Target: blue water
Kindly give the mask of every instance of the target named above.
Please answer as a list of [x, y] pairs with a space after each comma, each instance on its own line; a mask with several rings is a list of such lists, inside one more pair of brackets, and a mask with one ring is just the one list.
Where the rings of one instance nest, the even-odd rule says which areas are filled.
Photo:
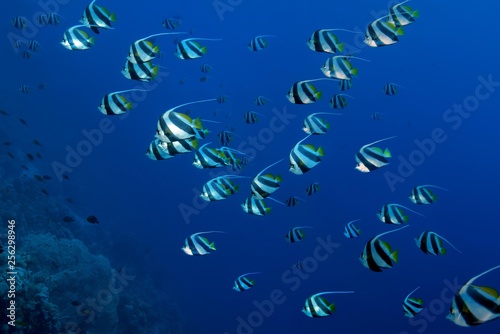
[[[94, 35], [97, 43], [88, 51], [68, 51], [59, 44], [65, 30], [78, 22], [87, 2], [73, 0], [54, 9], [64, 17], [60, 24], [23, 32], [14, 28], [9, 20], [20, 15], [31, 20], [42, 8], [34, 0], [6, 4], [1, 14], [3, 72], [1, 82], [0, 107], [11, 115], [2, 120], [7, 139], [28, 153], [32, 137], [43, 143], [43, 158], [31, 164], [55, 179], [46, 187], [55, 201], [71, 195], [76, 203], [66, 205], [83, 217], [93, 214], [100, 218], [99, 226], [77, 221], [70, 229], [96, 253], [108, 257], [113, 267], [125, 266], [138, 277], [130, 284], [138, 289], [159, 291], [156, 298], [165, 298], [178, 309], [183, 333], [308, 333], [324, 331], [351, 333], [494, 333], [500, 329], [498, 320], [472, 328], [461, 328], [446, 319], [453, 291], [472, 277], [500, 263], [497, 251], [498, 235], [498, 114], [500, 80], [494, 24], [498, 7], [483, 1], [466, 4], [413, 1], [407, 4], [421, 13], [416, 23], [406, 26], [398, 44], [374, 49], [363, 44], [361, 36], [339, 31], [338, 38], [350, 46], [348, 51], [370, 61], [352, 60], [359, 73], [347, 94], [353, 97], [340, 116], [324, 116], [332, 125], [327, 135], [310, 137], [307, 142], [324, 148], [325, 156], [321, 163], [304, 176], [288, 173], [288, 155], [294, 144], [306, 136], [301, 129], [304, 117], [315, 112], [332, 112], [327, 100], [339, 91], [336, 82], [321, 81], [314, 84], [324, 95], [315, 105], [292, 105], [284, 96], [295, 81], [325, 77], [319, 69], [330, 54], [312, 52], [305, 43], [315, 29], [340, 28], [364, 32], [368, 23], [385, 14], [392, 1], [319, 1], [270, 3], [266, 1], [181, 1], [167, 4], [163, 1], [98, 1], [118, 17], [113, 29]], [[197, 198], [203, 184], [222, 170], [198, 170], [192, 166], [193, 154], [182, 155], [166, 161], [151, 161], [144, 154], [155, 133], [157, 120], [166, 110], [187, 102], [218, 97], [227, 94], [227, 103], [210, 102], [191, 106], [192, 116], [221, 123], [203, 123], [212, 133], [199, 143], [218, 146], [217, 133], [230, 126], [238, 135], [229, 146], [243, 150], [253, 158], [239, 175], [253, 177], [269, 164], [285, 159], [268, 172], [283, 175], [282, 186], [272, 197], [282, 201], [293, 195], [306, 199], [296, 207], [285, 207], [268, 199], [272, 212], [263, 218], [246, 214], [239, 206], [250, 193], [250, 179], [235, 180], [241, 191], [225, 201], [206, 203]], [[183, 61], [175, 57], [174, 35], [155, 38], [165, 56], [152, 62], [161, 66], [158, 79], [148, 84], [127, 80], [120, 72], [133, 41], [165, 30], [160, 23], [174, 14], [183, 18], [179, 31], [192, 31], [194, 37], [223, 39], [203, 43], [209, 50], [203, 58]], [[377, 274], [363, 267], [358, 259], [367, 240], [378, 234], [399, 227], [383, 224], [375, 215], [384, 203], [400, 203], [424, 215], [425, 219], [410, 212], [409, 228], [382, 238], [399, 251], [399, 261], [393, 268]], [[365, 144], [390, 136], [398, 137], [380, 145], [391, 149], [392, 157], [390, 165], [366, 175], [355, 170], [354, 154]], [[124, 117], [103, 115], [96, 109], [105, 93], [133, 88], [151, 89], [133, 100], [135, 108]], [[354, 290], [354, 294], [324, 296], [338, 307], [333, 317], [310, 319], [300, 312], [306, 299], [316, 292]], [[412, 240], [424, 230], [433, 230], [450, 240], [463, 254], [447, 246], [446, 256], [423, 255]], [[227, 233], [206, 235], [218, 250], [209, 256], [189, 257], [180, 250], [186, 237], [195, 232], [216, 230]], [[429, 206], [416, 206], [407, 199], [411, 188], [424, 184], [436, 184], [450, 191], [435, 190], [439, 201]], [[109, 128], [72, 167], [68, 165], [68, 152], [89, 143], [83, 132], [98, 129], [103, 119], [111, 120]], [[417, 286], [427, 309], [413, 320], [404, 317], [401, 305], [405, 296]], [[22, 59], [19, 51], [10, 46], [9, 35], [38, 41], [43, 47], [30, 59]], [[253, 289], [239, 294], [231, 289], [234, 279], [241, 274], [258, 271]], [[290, 228], [302, 225], [314, 226], [300, 243], [288, 244], [283, 237]], [[250, 52], [246, 46], [255, 35], [276, 35], [262, 52]], [[356, 218], [362, 233], [358, 240], [343, 237], [343, 226]], [[456, 104], [472, 103], [470, 115], [452, 117], [448, 110]], [[499, 288], [500, 271], [493, 271], [476, 284]], [[243, 114], [250, 109], [265, 115], [255, 125], [244, 124]], [[382, 87], [389, 81], [405, 86], [394, 96], [385, 96]], [[68, 166], [69, 181], [58, 181], [55, 163]], [[308, 198], [304, 190], [312, 182], [320, 182], [320, 191]], [[200, 82], [202, 63], [213, 66], [206, 82]], [[302, 277], [291, 271], [298, 260], [307, 264]], [[260, 94], [273, 101], [257, 108], [252, 101]], [[330, 252], [316, 249], [329, 240], [335, 245]], [[29, 94], [19, 93], [20, 85], [34, 86]], [[376, 122], [369, 115], [379, 111], [384, 118]], [[215, 3], [227, 4], [227, 11], [216, 10]], [[43, 91], [35, 88], [41, 81], [49, 84]], [[19, 116], [28, 121], [28, 128], [16, 121]], [[193, 214], [183, 216], [181, 209], [191, 208]], [[2, 164], [18, 164], [22, 162], [4, 159]], [[288, 115], [286, 121], [276, 119], [276, 114]], [[399, 176], [396, 182], [388, 181], [389, 175]], [[488, 97], [478, 99], [477, 89]], [[484, 81], [494, 81], [489, 91]], [[425, 151], [417, 143], [427, 142]]]

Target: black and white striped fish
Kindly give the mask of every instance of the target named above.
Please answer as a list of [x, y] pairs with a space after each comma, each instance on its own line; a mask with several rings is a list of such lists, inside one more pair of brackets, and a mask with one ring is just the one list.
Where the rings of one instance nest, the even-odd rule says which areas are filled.
[[396, 95], [398, 92], [398, 87], [404, 88], [403, 86], [393, 83], [388, 83], [386, 84], [385, 84], [383, 89], [385, 95], [392, 96]]
[[245, 113], [243, 117], [246, 124], [254, 124], [258, 122], [258, 116], [256, 115], [264, 116], [263, 114], [257, 113], [253, 111], [249, 111]]
[[335, 291], [333, 292], [323, 292], [317, 293], [313, 295], [306, 299], [305, 304], [302, 311], [306, 316], [313, 318], [326, 317], [332, 315], [336, 310], [334, 303], [331, 303], [321, 296], [325, 294], [350, 293], [354, 293], [354, 291]]
[[257, 199], [253, 196], [250, 196], [246, 198], [246, 199], [241, 205], [242, 209], [247, 213], [254, 215], [263, 216], [268, 214], [271, 212], [271, 208], [267, 206], [263, 199]]
[[415, 22], [415, 18], [419, 18], [419, 13], [417, 10], [413, 10], [409, 7], [403, 5], [410, 0], [407, 0], [403, 2], [395, 5], [390, 8], [389, 12], [390, 18], [390, 22], [394, 23], [396, 27], [405, 26]]
[[234, 178], [244, 178], [239, 176], [233, 175], [224, 175], [212, 179], [205, 183], [202, 188], [202, 192], [200, 197], [206, 201], [217, 201], [226, 199], [237, 192], [239, 188], [231, 179]]
[[293, 243], [300, 241], [304, 239], [306, 235], [305, 234], [301, 229], [304, 228], [314, 228], [310, 226], [298, 226], [300, 227], [295, 227], [291, 229], [285, 234], [285, 238], [288, 242]]
[[348, 100], [347, 102], [346, 96], [352, 98], [350, 95], [344, 94], [337, 94], [333, 95], [329, 102], [330, 107], [331, 107], [334, 109], [344, 109], [348, 104]]
[[456, 250], [461, 253], [457, 248], [446, 239], [434, 232], [429, 231], [425, 231], [416, 238], [415, 239], [417, 246], [426, 254], [437, 255], [435, 256], [442, 255], [446, 255], [446, 249], [442, 245], [442, 240], [446, 241], [450, 245]]
[[112, 23], [116, 22], [116, 18], [115, 14], [110, 13], [105, 7], [99, 6], [95, 4], [96, 0], [93, 0], [85, 9], [80, 22], [84, 25], [90, 28], [94, 33], [99, 34], [99, 28], [106, 29], [112, 29]]
[[27, 18], [21, 16], [17, 16], [11, 20], [13, 26], [18, 29], [22, 30], [26, 29], [28, 20]]
[[153, 160], [165, 160], [175, 157], [169, 153], [167, 146], [168, 143], [160, 141], [159, 139], [154, 139], [150, 144], [147, 151], [146, 152], [146, 156]]
[[181, 40], [177, 45], [177, 48], [175, 54], [179, 59], [186, 60], [199, 58], [205, 55], [207, 51], [207, 46], [202, 46], [194, 40], [216, 41], [220, 41], [221, 39], [194, 38], [192, 38]]
[[471, 284], [478, 278], [492, 271], [500, 268], [500, 265], [492, 268], [472, 278], [461, 287], [455, 295], [449, 313], [446, 318], [457, 325], [464, 327], [476, 326], [500, 318], [500, 299], [498, 291], [494, 288], [483, 286], [478, 286]]
[[447, 189], [443, 188], [433, 185], [422, 185], [416, 187], [412, 189], [409, 197], [412, 202], [419, 205], [426, 205], [434, 203], [437, 199], [437, 197], [432, 191], [427, 188], [431, 187], [441, 189], [447, 191], [449, 191]]
[[387, 21], [383, 21], [390, 18], [390, 15], [387, 15], [375, 20], [369, 24], [366, 30], [365, 35], [364, 43], [371, 47], [380, 47], [394, 44], [399, 42], [398, 36], [403, 35], [403, 31], [400, 27], [396, 27], [394, 23]]
[[308, 196], [311, 196], [320, 190], [319, 182], [315, 182], [311, 184], [305, 189], [305, 191]]
[[[246, 155], [242, 152], [234, 149], [232, 149], [226, 146], [221, 146], [218, 150], [224, 153], [230, 162], [226, 166], [230, 166], [232, 170], [236, 171], [240, 171], [246, 163], [243, 161]], [[244, 156], [241, 158], [237, 157], [236, 154]]]
[[225, 95], [221, 95], [217, 98], [217, 102], [220, 104], [227, 102], [228, 98], [229, 97]]
[[158, 73], [158, 66], [153, 65], [151, 62], [138, 63], [134, 63], [129, 60], [127, 60], [124, 67], [123, 67], [121, 72], [127, 79], [140, 81], [145, 82], [149, 82], [155, 79]]
[[219, 181], [226, 176], [222, 176], [211, 179], [202, 186], [202, 192], [200, 197], [206, 201], [218, 201], [226, 199], [231, 195], [231, 190], [224, 185]]
[[34, 57], [34, 53], [29, 51], [23, 51], [21, 55], [22, 58], [25, 59], [32, 59]]
[[95, 43], [95, 38], [88, 35], [85, 31], [77, 28], [86, 27], [83, 25], [77, 25], [70, 28], [64, 32], [63, 37], [61, 44], [67, 49], [72, 51], [77, 50], [87, 50], [91, 48]]
[[375, 272], [380, 272], [384, 269], [389, 269], [393, 267], [393, 260], [396, 264], [398, 260], [398, 251], [392, 251], [390, 244], [379, 239], [381, 236], [401, 230], [410, 226], [406, 224], [406, 226], [390, 231], [382, 233], [370, 239], [366, 244], [363, 251], [360, 256], [360, 260], [363, 265], [367, 268]]
[[241, 275], [235, 279], [233, 287], [233, 289], [239, 292], [246, 291], [253, 287], [255, 283], [255, 281], [246, 277], [250, 275], [261, 274], [261, 272], [250, 272], [252, 273], [248, 273]]
[[290, 166], [289, 171], [297, 175], [303, 174], [307, 172], [319, 164], [321, 160], [324, 155], [324, 151], [322, 147], [316, 149], [313, 145], [309, 144], [303, 144], [301, 143], [311, 135], [308, 135], [303, 139], [296, 144], [291, 151], [289, 156], [290, 162]]
[[344, 48], [344, 44], [339, 42], [338, 37], [330, 31], [336, 31], [341, 30], [346, 31], [343, 29], [321, 29], [313, 32], [309, 39], [306, 43], [312, 51], [330, 53], [334, 54], [338, 52], [342, 52]]
[[329, 78], [332, 78], [340, 80], [352, 80], [353, 76], [357, 76], [358, 69], [353, 67], [349, 60], [353, 58], [365, 60], [364, 59], [351, 56], [341, 55], [343, 56], [334, 56], [327, 59], [321, 68], [322, 73]]
[[147, 92], [147, 90], [135, 89], [128, 90], [118, 91], [111, 93], [107, 94], [102, 98], [101, 103], [98, 108], [104, 115], [118, 115], [123, 114], [127, 112], [132, 109], [132, 103], [127, 100], [122, 94], [124, 93], [136, 91]]
[[355, 157], [356, 163], [356, 169], [364, 173], [370, 172], [389, 164], [389, 160], [392, 156], [388, 148], [383, 150], [378, 147], [370, 147], [370, 146], [383, 141], [395, 138], [396, 136], [385, 138], [362, 146], [358, 153], [357, 152]]
[[53, 25], [55, 26], [60, 24], [60, 18], [62, 17], [60, 14], [53, 12], [51, 13], [50, 13], [45, 16], [45, 20], [44, 20], [46, 25]]
[[201, 66], [200, 64], [200, 69], [202, 73], [208, 73], [212, 71], [213, 67], [210, 65], [206, 64], [202, 64]]
[[193, 104], [214, 101], [217, 99], [206, 99], [208, 100], [203, 100], [185, 103], [174, 107], [165, 112], [158, 120], [157, 127], [156, 138], [166, 142], [176, 141], [186, 139], [195, 138], [201, 138], [209, 132], [203, 128], [201, 122], [198, 118], [194, 120], [186, 114], [173, 111], [178, 108]]
[[194, 256], [200, 256], [210, 254], [216, 250], [214, 244], [204, 237], [200, 236], [201, 234], [214, 233], [226, 233], [221, 231], [209, 231], [205, 232], [199, 232], [191, 235], [185, 239], [184, 246], [182, 249], [187, 255]]
[[260, 35], [255, 37], [248, 43], [248, 45], [247, 46], [250, 51], [260, 51], [267, 47], [268, 45], [268, 43], [265, 39], [264, 41], [264, 37], [277, 37], [273, 35]]
[[290, 89], [286, 96], [288, 100], [292, 103], [297, 104], [310, 104], [318, 101], [322, 97], [322, 92], [318, 91], [310, 82], [322, 80], [328, 80], [330, 79], [321, 78], [319, 79], [315, 79], [299, 81], [294, 83]]
[[181, 18], [177, 16], [173, 16], [175, 17], [167, 18], [162, 22], [162, 26], [167, 29], [170, 30], [175, 30], [179, 28], [181, 26], [182, 22]]
[[271, 100], [263, 96], [257, 96], [254, 101], [254, 102], [257, 106], [261, 106], [265, 105], [268, 101], [272, 101]]
[[144, 38], [138, 40], [131, 44], [129, 52], [127, 59], [134, 64], [139, 63], [143, 63], [148, 62], [156, 58], [160, 51], [159, 46], [153, 44], [149, 39], [157, 36], [177, 34], [186, 34], [183, 32], [179, 32], [177, 33], [161, 33], [150, 35]]
[[380, 210], [377, 214], [377, 217], [383, 222], [387, 224], [393, 224], [398, 225], [403, 224], [408, 222], [408, 216], [403, 212], [401, 208], [405, 209], [424, 217], [423, 215], [408, 208], [398, 204], [392, 203], [390, 204], [384, 204]]
[[350, 90], [350, 89], [352, 86], [352, 80], [340, 80], [338, 84], [338, 86], [341, 91], [345, 91]]
[[285, 205], [289, 207], [298, 205], [300, 198], [293, 196], [292, 196], [288, 198], [284, 201]]
[[32, 87], [28, 85], [21, 85], [20, 89], [19, 89], [21, 93], [25, 94], [29, 94], [31, 91]]
[[341, 115], [343, 114], [333, 113], [319, 112], [321, 113], [315, 113], [311, 114], [304, 119], [303, 126], [303, 130], [306, 134], [319, 135], [324, 134], [330, 130], [330, 124], [326, 122], [322, 119], [316, 116], [321, 114], [330, 115]]
[[404, 311], [404, 315], [407, 317], [412, 318], [414, 317], [423, 310], [423, 300], [419, 298], [410, 298], [410, 294], [411, 295], [421, 287], [418, 287], [415, 289], [406, 296], [403, 302], [402, 306]]
[[225, 130], [220, 132], [217, 135], [217, 137], [222, 146], [228, 146], [231, 141], [233, 140], [232, 135], [233, 133], [230, 131]]
[[196, 139], [190, 139], [182, 140], [171, 142], [163, 142], [158, 139], [154, 139], [151, 143], [146, 153], [146, 156], [153, 160], [164, 160], [172, 158], [176, 155], [191, 152], [192, 150], [197, 148], [198, 142]]
[[282, 159], [268, 166], [256, 175], [252, 181], [251, 186], [251, 191], [253, 195], [256, 199], [262, 199], [267, 197], [279, 189], [282, 178], [280, 174], [275, 176], [271, 174], [266, 174], [262, 175], [266, 170], [275, 165], [281, 162], [284, 159]]
[[355, 222], [360, 221], [360, 219], [358, 219], [356, 220], [350, 221], [349, 223], [345, 225], [344, 231], [344, 235], [345, 237], [350, 239], [353, 238], [357, 238], [361, 234], [361, 230], [354, 225], [352, 224]]
[[29, 40], [27, 46], [28, 44], [28, 49], [36, 52], [37, 51], [39, 50], [41, 46], [39, 42], [35, 40]]
[[225, 155], [224, 153], [214, 148], [206, 147], [210, 142], [205, 144], [195, 151], [195, 155], [193, 163], [194, 166], [200, 169], [224, 167], [229, 163], [229, 159]]
[[382, 120], [382, 118], [383, 118], [381, 113], [377, 112], [374, 112], [370, 115], [371, 119], [372, 119], [376, 121]]

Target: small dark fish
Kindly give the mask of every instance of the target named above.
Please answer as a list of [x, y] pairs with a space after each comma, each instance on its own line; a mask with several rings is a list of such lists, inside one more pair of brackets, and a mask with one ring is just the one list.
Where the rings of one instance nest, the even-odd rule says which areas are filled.
[[71, 300], [71, 305], [76, 307], [81, 305], [81, 302], [77, 301], [78, 300], [73, 300], [72, 302]]
[[42, 146], [40, 142], [36, 139], [33, 139], [32, 143], [36, 145], [41, 147]]
[[0, 114], [4, 116], [8, 116], [9, 114], [5, 111], [4, 110], [0, 110]]
[[23, 125], [27, 126], [27, 122], [22, 118], [19, 118], [19, 120]]
[[67, 180], [69, 180], [69, 176], [65, 174], [62, 176], [62, 177]]
[[0, 254], [4, 252], [3, 248], [0, 244]]
[[65, 216], [64, 218], [63, 216], [63, 221], [66, 222], [74, 222], [75, 220], [75, 219], [69, 216]]
[[45, 89], [48, 85], [48, 83], [42, 82], [38, 84], [38, 89], [41, 90]]
[[27, 166], [23, 165], [21, 165], [22, 168], [26, 170], [30, 170], [29, 169]]
[[14, 155], [10, 152], [7, 153], [7, 154], [10, 158], [14, 159]]
[[89, 215], [86, 219], [89, 223], [94, 224], [99, 224], [99, 222], [96, 216], [92, 215], [90, 217]]
[[44, 175], [42, 176], [44, 180], [51, 180], [52, 178], [52, 177], [48, 175]]
[[46, 190], [42, 188], [41, 191], [41, 192], [47, 196], [49, 195], [47, 191], [48, 190]]
[[27, 153], [26, 156], [29, 160], [33, 161], [34, 160], [34, 156], [30, 153]]
[[38, 152], [37, 151], [36, 155], [39, 159], [43, 159], [40, 153]]
[[297, 261], [295, 265], [296, 268], [300, 269], [300, 270], [304, 268], [303, 262], [299, 261]]
[[66, 200], [68, 203], [73, 203], [73, 199], [69, 197], [67, 197]]
[[10, 146], [12, 143], [9, 141], [7, 141], [3, 143], [3, 145], [8, 146]]
[[34, 177], [35, 179], [41, 182], [43, 181], [43, 180], [42, 176], [35, 174]]

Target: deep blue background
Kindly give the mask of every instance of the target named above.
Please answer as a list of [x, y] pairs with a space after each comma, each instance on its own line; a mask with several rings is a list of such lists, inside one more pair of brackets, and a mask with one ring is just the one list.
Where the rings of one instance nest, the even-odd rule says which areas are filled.
[[[422, 13], [417, 22], [406, 27], [398, 45], [374, 49], [355, 41], [353, 34], [338, 32], [340, 40], [357, 47], [357, 55], [371, 62], [352, 61], [360, 72], [348, 94], [354, 97], [341, 116], [324, 116], [333, 124], [330, 132], [307, 141], [326, 150], [324, 161], [306, 175], [298, 176], [288, 172], [288, 154], [293, 145], [305, 136], [301, 129], [304, 117], [312, 112], [329, 112], [328, 99], [339, 90], [335, 83], [319, 82], [314, 85], [323, 92], [323, 98], [314, 105], [291, 105], [284, 96], [295, 81], [324, 77], [319, 69], [329, 55], [310, 51], [305, 43], [315, 29], [341, 28], [361, 31], [392, 4], [385, 1], [280, 1], [272, 5], [267, 1], [242, 1], [220, 17], [211, 1], [179, 1], [167, 4], [163, 1], [99, 1], [119, 18], [114, 30], [102, 31], [91, 51], [69, 52], [59, 44], [64, 30], [77, 23], [88, 1], [72, 1], [58, 9], [65, 18], [60, 25], [41, 28], [27, 39], [35, 38], [44, 47], [30, 60], [22, 59], [5, 38], [0, 43], [2, 59], [1, 107], [29, 121], [31, 135], [45, 142], [45, 160], [64, 163], [68, 145], [73, 148], [85, 138], [81, 131], [95, 129], [104, 116], [96, 109], [104, 93], [145, 86], [124, 78], [120, 72], [131, 42], [148, 35], [166, 31], [160, 23], [168, 16], [182, 16], [181, 32], [193, 30], [193, 36], [224, 39], [218, 42], [201, 42], [209, 48], [205, 58], [183, 62], [174, 56], [173, 36], [158, 37], [156, 41], [165, 55], [153, 62], [161, 65], [161, 82], [123, 119], [113, 118], [114, 130], [69, 174], [74, 183], [73, 196], [79, 201], [77, 210], [94, 212], [102, 222], [94, 238], [114, 263], [124, 263], [154, 277], [178, 304], [186, 321], [186, 333], [236, 333], [237, 317], [247, 318], [257, 308], [251, 303], [268, 299], [272, 290], [280, 289], [286, 298], [254, 333], [337, 331], [349, 333], [443, 333], [491, 333], [499, 330], [499, 321], [464, 330], [445, 319], [450, 304], [438, 302], [446, 280], [463, 282], [500, 262], [498, 254], [498, 116], [499, 92], [495, 92], [456, 130], [442, 120], [445, 111], [474, 93], [481, 75], [500, 82], [497, 36], [493, 29], [498, 8], [485, 0], [458, 6], [456, 2], [436, 3], [413, 1], [408, 4]], [[192, 116], [219, 121], [224, 124], [205, 123], [212, 133], [203, 143], [217, 144], [216, 134], [227, 125], [240, 135], [230, 145], [234, 148], [269, 125], [273, 108], [296, 116], [246, 167], [241, 175], [252, 177], [270, 164], [284, 157], [284, 161], [269, 171], [283, 175], [283, 186], [272, 196], [282, 201], [293, 194], [307, 200], [290, 209], [268, 200], [273, 212], [267, 217], [254, 217], [243, 212], [239, 206], [250, 192], [250, 179], [237, 181], [241, 192], [225, 201], [210, 204], [186, 223], [179, 211], [180, 204], [191, 206], [194, 194], [210, 177], [210, 171], [193, 168], [191, 153], [168, 161], [150, 161], [144, 154], [155, 133], [157, 119], [165, 110], [186, 102], [217, 97], [223, 93], [229, 97], [226, 104], [209, 103], [192, 106]], [[366, 240], [393, 227], [382, 224], [375, 215], [384, 203], [401, 203], [423, 214], [426, 219], [410, 213], [410, 228], [384, 237], [400, 254], [400, 263], [384, 273], [372, 273], [357, 260]], [[384, 172], [398, 173], [399, 157], [407, 158], [417, 148], [414, 141], [429, 138], [434, 128], [442, 128], [448, 138], [392, 192], [385, 179]], [[341, 246], [325, 261], [320, 263], [294, 292], [282, 276], [297, 261], [313, 255], [318, 239], [329, 237]], [[362, 145], [389, 136], [398, 137], [379, 146], [389, 147], [394, 157], [390, 165], [367, 175], [355, 171], [354, 155]], [[316, 292], [354, 289], [356, 294], [325, 296], [337, 305], [337, 314], [325, 319], [310, 319], [301, 313], [305, 299]], [[442, 234], [462, 251], [460, 255], [451, 248], [444, 258], [422, 254], [412, 239], [427, 229]], [[180, 251], [184, 238], [193, 233], [218, 229], [228, 233], [206, 236], [215, 243], [218, 251], [208, 257], [189, 257]], [[407, 293], [420, 285], [417, 295], [434, 308], [435, 320], [409, 323], [400, 306]], [[40, 8], [35, 1], [16, 1], [0, 13], [4, 37], [9, 33], [22, 34], [9, 23], [17, 14], [31, 19]], [[439, 197], [435, 205], [417, 207], [407, 199], [412, 186], [434, 183], [451, 191], [435, 190]], [[254, 289], [240, 294], [230, 288], [237, 275], [260, 270]], [[289, 245], [283, 237], [286, 231], [298, 225], [313, 225], [303, 242]], [[265, 50], [252, 54], [246, 46], [252, 37], [263, 34], [274, 34]], [[345, 223], [360, 218], [361, 238], [347, 241], [342, 234]], [[242, 115], [250, 109], [268, 115], [253, 126], [244, 123]], [[50, 84], [46, 90], [21, 95], [18, 88], [24, 84], [36, 86], [41, 80]], [[389, 81], [405, 86], [395, 97], [384, 96], [382, 86]], [[481, 285], [500, 287], [498, 270], [481, 279]], [[201, 63], [214, 66], [207, 82], [199, 82]], [[307, 199], [304, 190], [311, 182], [320, 182], [321, 191]], [[264, 107], [256, 107], [252, 102], [260, 94], [273, 100]], [[375, 121], [369, 117], [374, 112], [383, 113], [383, 120]], [[11, 140], [24, 141], [13, 127]], [[146, 248], [148, 260], [141, 263]]]

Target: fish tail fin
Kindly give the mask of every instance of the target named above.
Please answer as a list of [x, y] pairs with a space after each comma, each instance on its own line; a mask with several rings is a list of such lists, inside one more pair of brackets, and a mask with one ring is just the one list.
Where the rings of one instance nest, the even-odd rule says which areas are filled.
[[400, 36], [404, 35], [403, 29], [400, 27], [396, 30], [396, 35]]
[[358, 69], [357, 68], [353, 68], [352, 70], [351, 68], [351, 74], [355, 76], [359, 75], [358, 74]]
[[152, 71], [152, 76], [151, 74], [152, 79], [155, 79], [158, 74], [159, 67], [157, 66], [153, 68]]
[[440, 253], [441, 255], [445, 255], [447, 251], [445, 248], [441, 248]]
[[344, 43], [339, 43], [337, 48], [339, 48], [337, 49], [341, 52], [343, 52], [344, 48]]
[[317, 151], [317, 152], [319, 155], [319, 156], [323, 157], [325, 155], [324, 150], [322, 147], [319, 147]]
[[205, 46], [201, 48], [200, 51], [204, 54], [208, 53], [207, 52], [207, 47]]
[[129, 102], [125, 104], [125, 106], [127, 110], [131, 110], [132, 108], [132, 104], [133, 103]]
[[322, 95], [322, 92], [320, 91], [317, 92], [313, 95], [318, 99], [320, 99]]
[[412, 12], [412, 16], [415, 18], [419, 18], [420, 16], [419, 12], [420, 11], [416, 10]]
[[391, 257], [395, 263], [398, 263], [398, 250], [395, 250], [392, 254], [391, 252]]
[[387, 148], [386, 148], [383, 153], [384, 157], [389, 158], [393, 157], [392, 156], [390, 150]]
[[116, 16], [113, 12], [113, 14], [111, 14], [110, 19], [111, 22], [116, 22]]
[[192, 140], [189, 143], [192, 148], [197, 149], [198, 147], [198, 140], [196, 139]]
[[336, 308], [335, 303], [334, 305], [333, 303], [329, 305], [328, 308], [331, 312], [335, 312], [336, 310]]
[[90, 38], [89, 38], [88, 42], [93, 45], [95, 44], [95, 39], [96, 38], [92, 37]]

